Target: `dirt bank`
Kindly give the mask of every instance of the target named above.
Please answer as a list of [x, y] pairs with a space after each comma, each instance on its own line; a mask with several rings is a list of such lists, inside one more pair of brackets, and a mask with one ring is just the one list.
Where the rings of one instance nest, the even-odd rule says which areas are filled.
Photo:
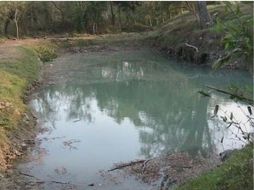
[[[239, 25], [232, 25], [234, 19], [236, 19], [236, 15], [232, 12], [226, 11], [225, 7], [221, 6], [210, 8], [209, 11], [214, 21], [214, 25], [212, 27], [205, 29], [200, 28], [195, 16], [190, 13], [186, 13], [175, 18], [159, 29], [155, 35], [150, 38], [152, 46], [158, 49], [168, 56], [173, 57], [185, 62], [203, 66], [214, 67], [218, 67], [217, 64], [229, 69], [247, 69], [252, 70], [252, 59], [250, 60], [245, 57], [243, 52], [239, 52], [238, 54], [230, 49], [226, 43], [226, 35], [233, 35], [227, 29], [228, 26], [238, 29]], [[242, 4], [240, 6], [242, 17], [252, 15], [252, 7], [248, 5]], [[223, 27], [225, 27], [224, 31], [219, 31], [219, 27], [218, 20], [220, 20], [224, 23]], [[234, 49], [238, 46], [230, 48]], [[239, 14], [238, 16], [240, 20]]]
[[123, 170], [127, 173], [131, 174], [135, 176], [140, 180], [151, 185], [155, 183], [161, 190], [166, 190], [184, 183], [189, 180], [195, 178], [203, 173], [208, 171], [217, 166], [221, 163], [218, 157], [214, 155], [213, 158], [206, 159], [202, 157], [193, 157], [186, 153], [182, 152], [183, 153], [176, 153], [168, 155], [160, 156], [151, 159], [135, 161], [129, 163], [117, 164], [114, 168], [108, 171]]
[[[37, 119], [28, 107], [27, 103], [29, 95], [41, 84], [38, 81], [41, 75], [39, 75], [42, 64], [38, 57], [37, 53], [33, 50], [36, 44], [40, 43], [40, 40], [30, 39], [28, 40], [8, 40], [0, 44], [0, 73], [1, 77], [0, 90], [0, 129], [1, 133], [0, 138], [0, 183], [1, 189], [19, 189], [13, 186], [13, 180], [16, 176], [14, 170], [15, 161], [19, 158], [26, 154], [26, 152], [34, 146], [34, 139], [39, 129], [35, 127]], [[15, 179], [14, 181], [19, 181]]]

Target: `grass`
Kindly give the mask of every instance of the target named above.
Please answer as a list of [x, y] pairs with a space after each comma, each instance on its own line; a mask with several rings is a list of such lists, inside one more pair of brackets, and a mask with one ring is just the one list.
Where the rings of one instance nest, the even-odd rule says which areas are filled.
[[[4, 169], [8, 163], [6, 162], [5, 157], [9, 152], [13, 152], [14, 148], [9, 137], [14, 130], [16, 135], [19, 131], [25, 131], [19, 127], [22, 127], [21, 123], [25, 113], [29, 112], [28, 106], [24, 103], [24, 99], [25, 93], [27, 89], [34, 81], [38, 79], [39, 74], [41, 65], [41, 62], [39, 58], [40, 55], [36, 48], [41, 47], [42, 45], [40, 42], [40, 46], [36, 44], [30, 44], [15, 46], [11, 46], [6, 45], [3, 49], [8, 49], [5, 51], [3, 50], [1, 55], [3, 59], [0, 59], [0, 76], [1, 80], [0, 85], [0, 169]], [[47, 48], [46, 44], [42, 44], [44, 48]]]
[[21, 113], [24, 112], [26, 107], [23, 102], [23, 95], [26, 89], [37, 77], [39, 72], [39, 68], [40, 68], [38, 59], [34, 51], [28, 48], [20, 47], [15, 47], [21, 56], [16, 57], [16, 58], [9, 61], [0, 61], [0, 74], [1, 78], [0, 89], [0, 101], [10, 106], [6, 106], [0, 110], [0, 127], [7, 129], [10, 129], [16, 126], [21, 118]]
[[18, 134], [24, 131], [22, 121], [25, 113], [29, 113], [29, 110], [27, 106], [24, 102], [25, 93], [29, 86], [31, 86], [34, 81], [38, 79], [39, 74], [41, 66], [41, 61], [45, 62], [57, 57], [55, 52], [56, 46], [49, 42], [39, 41], [39, 43], [35, 43], [25, 42], [21, 45], [16, 46], [8, 45], [8, 43], [1, 47], [0, 62], [0, 74], [1, 78], [0, 87], [0, 170], [4, 170], [8, 164], [8, 155], [12, 155], [17, 147], [13, 145], [10, 138], [12, 133]]
[[0, 44], [4, 42], [5, 42], [6, 38], [1, 36], [0, 37]]
[[238, 151], [231, 156], [228, 160], [219, 167], [195, 179], [188, 182], [177, 188], [177, 190], [234, 190], [253, 190], [253, 145], [249, 145], [242, 149], [243, 150]]

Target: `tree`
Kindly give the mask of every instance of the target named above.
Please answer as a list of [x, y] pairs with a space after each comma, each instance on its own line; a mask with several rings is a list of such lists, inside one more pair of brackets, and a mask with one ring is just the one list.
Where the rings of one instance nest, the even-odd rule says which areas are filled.
[[122, 29], [122, 18], [121, 11], [125, 12], [126, 14], [127, 24], [129, 24], [129, 20], [130, 14], [131, 13], [136, 9], [136, 7], [140, 5], [140, 2], [133, 1], [135, 2], [127, 1], [115, 1], [114, 3], [118, 6], [118, 10], [119, 24], [120, 29]]
[[103, 23], [104, 19], [103, 16], [103, 12], [106, 11], [107, 7], [107, 3], [105, 2], [89, 2], [87, 6], [87, 8], [85, 12], [86, 28], [90, 32], [92, 27], [92, 32], [93, 34], [97, 34], [98, 32], [98, 26]]
[[201, 28], [203, 29], [208, 27], [212, 25], [213, 23], [212, 19], [207, 9], [207, 5], [205, 1], [197, 1], [196, 3], [196, 7], [198, 15], [198, 20]]
[[110, 6], [111, 18], [111, 22], [114, 27], [115, 24], [115, 16], [113, 6], [113, 2], [111, 1], [109, 2]]
[[19, 29], [18, 22], [19, 18], [18, 20], [18, 14], [19, 12], [17, 8], [15, 9], [14, 20], [16, 28], [16, 36], [18, 40], [19, 38]]

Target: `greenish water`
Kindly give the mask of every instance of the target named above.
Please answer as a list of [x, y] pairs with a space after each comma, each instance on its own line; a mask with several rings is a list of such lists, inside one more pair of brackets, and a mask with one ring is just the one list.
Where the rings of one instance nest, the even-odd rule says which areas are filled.
[[[43, 179], [53, 179], [78, 184], [81, 189], [92, 183], [101, 184], [101, 189], [119, 189], [119, 185], [108, 185], [102, 182], [102, 178], [99, 171], [110, 169], [114, 163], [123, 162], [144, 158], [149, 158], [164, 154], [169, 154], [181, 151], [185, 151], [194, 156], [199, 155], [207, 157], [227, 149], [243, 147], [244, 141], [240, 135], [241, 141], [236, 136], [238, 132], [237, 128], [226, 129], [227, 124], [219, 117], [233, 113], [236, 120], [244, 123], [244, 131], [252, 130], [246, 118], [248, 112], [245, 104], [233, 101], [222, 94], [206, 89], [204, 85], [209, 85], [224, 89], [231, 84], [238, 85], [247, 84], [252, 85], [252, 80], [248, 73], [234, 71], [230, 72], [226, 71], [214, 72], [208, 69], [182, 65], [173, 60], [169, 60], [148, 49], [126, 49], [116, 51], [73, 54], [66, 54], [56, 59], [51, 68], [53, 72], [48, 75], [49, 81], [56, 82], [52, 85], [46, 86], [35, 94], [30, 106], [38, 113], [40, 124], [48, 130], [37, 137], [40, 141], [39, 148], [33, 151], [30, 161], [22, 165], [23, 170], [27, 170], [32, 174]], [[128, 184], [120, 183], [120, 189], [147, 189], [146, 185], [140, 184], [133, 179], [129, 179]], [[197, 92], [202, 89], [210, 93], [212, 97], [205, 97]], [[218, 116], [212, 117], [216, 105], [220, 106]]]

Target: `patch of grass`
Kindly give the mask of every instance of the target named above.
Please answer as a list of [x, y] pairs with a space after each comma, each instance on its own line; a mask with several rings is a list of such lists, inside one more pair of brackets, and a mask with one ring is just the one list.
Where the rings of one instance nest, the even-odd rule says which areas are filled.
[[249, 145], [244, 148], [240, 150], [235, 153], [224, 163], [219, 167], [195, 179], [188, 182], [177, 188], [177, 190], [234, 190], [253, 190], [253, 145]]
[[5, 160], [5, 155], [13, 151], [15, 147], [12, 147], [11, 142], [9, 138], [10, 134], [14, 131], [18, 134], [19, 130], [22, 131], [20, 127], [22, 126], [22, 119], [24, 118], [24, 114], [29, 112], [27, 106], [24, 102], [24, 97], [26, 90], [34, 81], [38, 79], [41, 63], [39, 56], [44, 62], [56, 57], [56, 53], [55, 52], [56, 46], [49, 42], [41, 42], [35, 44], [23, 43], [26, 45], [12, 46], [6, 46], [6, 51], [2, 52], [3, 59], [0, 59], [0, 80], [1, 78], [0, 87], [0, 170], [6, 167], [7, 160]]
[[40, 45], [36, 47], [35, 48], [36, 53], [37, 51], [38, 56], [42, 62], [48, 62], [52, 60], [57, 57], [56, 51], [56, 47], [52, 45], [44, 44], [45, 45]]
[[26, 109], [25, 105], [22, 98], [26, 89], [33, 81], [37, 79], [40, 67], [39, 61], [34, 51], [31, 49], [23, 47], [15, 47], [20, 54], [21, 55], [16, 57], [16, 58], [9, 61], [0, 61], [0, 74], [1, 78], [0, 89], [0, 128], [11, 129], [17, 126], [21, 118], [22, 114]]
[[13, 76], [19, 77], [22, 79], [27, 80], [27, 82], [30, 82], [36, 79], [37, 76], [39, 71], [39, 61], [37, 56], [32, 49], [31, 49], [24, 47], [16, 47], [18, 52], [22, 55], [18, 57], [13, 60], [14, 59], [10, 59], [10, 61], [0, 61], [0, 69], [1, 71], [5, 71]]
[[6, 38], [4, 37], [0, 37], [0, 44], [4, 42], [5, 42]]

